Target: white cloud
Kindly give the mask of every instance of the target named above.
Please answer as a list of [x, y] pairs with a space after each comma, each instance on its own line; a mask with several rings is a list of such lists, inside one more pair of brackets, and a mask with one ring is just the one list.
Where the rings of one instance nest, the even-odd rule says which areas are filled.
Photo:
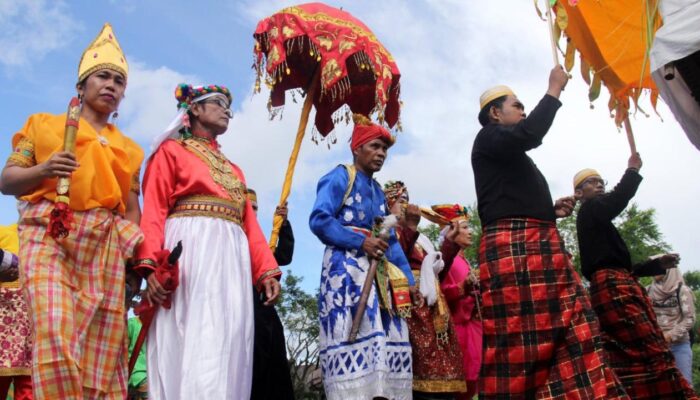
[[[164, 66], [152, 68], [137, 60], [130, 58], [130, 67], [126, 97], [119, 107], [119, 121], [124, 121], [123, 130], [132, 138], [150, 144], [151, 139], [165, 129], [177, 112], [177, 103], [174, 97], [175, 87], [180, 83], [191, 83], [195, 84], [199, 81], [198, 77], [183, 74]], [[149, 154], [149, 147], [144, 149]]]
[[[385, 167], [377, 176], [378, 180], [401, 179], [409, 185], [413, 200], [423, 205], [456, 201], [471, 203], [476, 201], [470, 158], [472, 142], [480, 127], [477, 122], [478, 96], [485, 88], [501, 83], [510, 85], [531, 110], [546, 90], [551, 61], [547, 25], [538, 18], [531, 2], [511, 2], [505, 10], [502, 3], [452, 1], [411, 3], [394, 0], [378, 2], [337, 2], [369, 26], [394, 56], [401, 71], [404, 130]], [[700, 158], [664, 105], [659, 110], [666, 122], [655, 116], [647, 118], [639, 114], [633, 124], [645, 166], [642, 171], [645, 179], [635, 199], [643, 208], [657, 208], [659, 225], [667, 240], [684, 258], [684, 268], [700, 268], [700, 253], [691, 235], [697, 218], [689, 218], [689, 206], [700, 196], [700, 188], [689, 183], [695, 181], [695, 171], [700, 170]], [[542, 147], [530, 153], [548, 180], [553, 198], [570, 194], [572, 175], [581, 168], [593, 166], [615, 183], [625, 169], [629, 152], [624, 134], [618, 133], [608, 115], [606, 100], [602, 96], [593, 111], [589, 109], [586, 87], [575, 66], [573, 80], [562, 96], [563, 105]], [[266, 94], [261, 94], [244, 104], [223, 141], [225, 150], [244, 167], [250, 181], [262, 191], [270, 204], [276, 200], [294, 135], [301, 105], [288, 102], [283, 121], [266, 122]], [[348, 128], [342, 128], [338, 134], [340, 140], [328, 151], [324, 145], [316, 147], [306, 139], [299, 158], [293, 193], [308, 203], [319, 177], [339, 162], [349, 162], [347, 146]], [[238, 5], [236, 9], [253, 23], [283, 7], [281, 2], [248, 1]]]
[[62, 1], [28, 0], [19, 1], [11, 0], [0, 0], [0, 50], [0, 63], [9, 66], [22, 66], [40, 59], [49, 52], [63, 48], [82, 30], [82, 25], [68, 14], [66, 5]]

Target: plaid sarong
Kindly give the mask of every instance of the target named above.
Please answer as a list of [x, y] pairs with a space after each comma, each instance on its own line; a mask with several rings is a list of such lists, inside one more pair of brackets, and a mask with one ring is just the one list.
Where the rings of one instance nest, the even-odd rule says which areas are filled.
[[46, 227], [53, 204], [45, 200], [35, 204], [21, 203], [20, 208], [19, 234], [20, 238], [20, 280], [25, 291], [34, 328], [35, 337], [32, 352], [32, 377], [35, 399], [124, 399], [127, 394], [127, 348], [125, 294], [125, 257], [132, 254], [134, 247], [143, 239], [138, 226], [114, 214], [109, 210], [100, 208], [82, 212], [74, 212], [74, 222], [69, 237], [55, 240], [46, 234]]
[[621, 384], [605, 361], [598, 323], [580, 279], [572, 267], [559, 234], [554, 223], [530, 219], [501, 219], [485, 228], [480, 247], [480, 278], [483, 297], [483, 332], [484, 354], [480, 381], [481, 399], [629, 399]]
[[601, 269], [592, 275], [590, 290], [591, 302], [599, 318], [604, 347], [608, 355], [609, 364], [614, 370], [631, 398], [636, 399], [698, 399], [696, 395], [676, 366], [673, 356], [658, 324], [650, 301], [645, 291], [629, 271], [622, 269]]

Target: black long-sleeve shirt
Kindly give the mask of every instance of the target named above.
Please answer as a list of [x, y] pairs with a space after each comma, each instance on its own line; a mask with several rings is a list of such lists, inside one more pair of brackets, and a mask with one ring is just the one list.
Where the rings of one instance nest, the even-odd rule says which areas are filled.
[[642, 179], [641, 175], [633, 169], [628, 169], [613, 190], [607, 193], [586, 201], [580, 207], [577, 218], [577, 231], [581, 261], [582, 272], [585, 277], [590, 280], [593, 274], [600, 269], [617, 268], [626, 269], [638, 276], [647, 276], [660, 274], [664, 272], [658, 262], [650, 261], [632, 266], [630, 254], [627, 246], [612, 222], [627, 206], [629, 202], [635, 194]]
[[508, 126], [491, 123], [481, 129], [474, 142], [471, 158], [475, 179], [479, 213], [482, 223], [486, 226], [501, 218], [512, 217], [528, 217], [543, 220], [554, 221], [556, 217], [551, 196], [547, 182], [542, 174], [526, 152], [541, 145], [543, 138], [548, 131], [561, 104], [560, 100], [546, 94], [527, 117], [516, 125]]
[[278, 243], [274, 252], [274, 256], [279, 266], [289, 265], [292, 261], [295, 241], [291, 225], [289, 221], [285, 219], [280, 229]]

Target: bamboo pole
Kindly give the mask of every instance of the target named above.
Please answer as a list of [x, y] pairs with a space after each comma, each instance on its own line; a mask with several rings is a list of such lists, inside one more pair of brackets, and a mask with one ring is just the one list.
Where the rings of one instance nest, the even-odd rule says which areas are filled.
[[[311, 109], [313, 105], [313, 99], [320, 83], [320, 66], [318, 66], [309, 86], [303, 106], [294, 146], [291, 154], [289, 160], [281, 195], [280, 196], [279, 206], [284, 206], [289, 196], [295, 168], [296, 162], [305, 133]], [[279, 232], [284, 221], [282, 217], [275, 214], [273, 220], [273, 229], [270, 236], [269, 242], [269, 246], [272, 251], [276, 249], [279, 236]]]
[[549, 29], [550, 39], [553, 61], [555, 66], [560, 65], [557, 52], [557, 47], [556, 40], [554, 36], [554, 29], [552, 13], [552, 7], [549, 0], [545, 0], [546, 5], [547, 9], [547, 17]]
[[635, 140], [632, 129], [631, 124], [629, 120], [629, 116], [628, 114], [624, 121], [624, 124], [630, 149], [632, 155], [637, 154], [637, 150]]

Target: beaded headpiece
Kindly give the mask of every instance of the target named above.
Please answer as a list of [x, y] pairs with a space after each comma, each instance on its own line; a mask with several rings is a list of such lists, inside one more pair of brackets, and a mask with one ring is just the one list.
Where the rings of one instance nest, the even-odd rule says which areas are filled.
[[[181, 83], [176, 88], [174, 93], [177, 103], [178, 113], [165, 131], [156, 137], [152, 143], [151, 148], [151, 152], [155, 152], [162, 142], [170, 138], [175, 138], [179, 135], [186, 137], [191, 136], [189, 116], [188, 112], [193, 103], [198, 103], [215, 96], [225, 96], [230, 106], [232, 99], [232, 95], [228, 88], [218, 85], [196, 86]], [[230, 112], [228, 117], [231, 118]]]

